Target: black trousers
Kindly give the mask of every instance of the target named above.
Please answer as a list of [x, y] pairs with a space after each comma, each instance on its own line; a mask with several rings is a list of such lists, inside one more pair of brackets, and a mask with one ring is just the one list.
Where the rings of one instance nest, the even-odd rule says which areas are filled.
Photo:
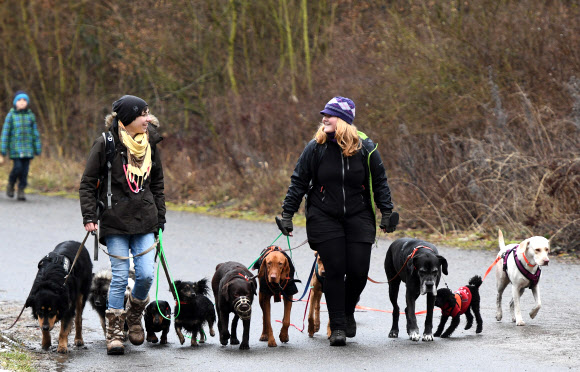
[[360, 295], [366, 285], [370, 262], [372, 243], [355, 243], [347, 242], [344, 236], [319, 243], [311, 244], [311, 248], [319, 253], [323, 263], [325, 271], [324, 292], [328, 310], [331, 330], [346, 330], [346, 314], [353, 314]]

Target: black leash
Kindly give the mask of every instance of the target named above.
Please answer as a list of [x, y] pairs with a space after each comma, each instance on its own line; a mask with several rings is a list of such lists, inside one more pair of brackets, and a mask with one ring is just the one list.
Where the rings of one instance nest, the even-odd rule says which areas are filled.
[[89, 231], [88, 231], [78, 249], [73, 262], [69, 271], [65, 277], [65, 282], [64, 280], [63, 286], [66, 285], [68, 278], [74, 267], [79, 257], [83, 247], [84, 247], [84, 243], [85, 243], [88, 237], [91, 232]]

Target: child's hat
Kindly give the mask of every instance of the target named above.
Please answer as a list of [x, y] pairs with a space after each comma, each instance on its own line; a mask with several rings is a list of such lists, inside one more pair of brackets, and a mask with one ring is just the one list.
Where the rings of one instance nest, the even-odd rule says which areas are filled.
[[340, 118], [349, 124], [352, 124], [355, 116], [355, 106], [354, 102], [350, 99], [345, 97], [338, 96], [331, 99], [325, 106], [324, 110], [320, 111], [322, 115], [326, 114], [331, 116], [335, 116]]
[[20, 90], [16, 92], [15, 97], [13, 101], [13, 105], [16, 106], [17, 101], [23, 98], [28, 102], [26, 103], [30, 103], [30, 100], [28, 95], [23, 91]]

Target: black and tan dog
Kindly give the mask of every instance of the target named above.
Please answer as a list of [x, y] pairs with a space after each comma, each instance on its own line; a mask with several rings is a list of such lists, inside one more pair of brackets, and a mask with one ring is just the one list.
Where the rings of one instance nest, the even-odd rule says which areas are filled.
[[411, 341], [419, 341], [420, 335], [415, 313], [415, 303], [419, 295], [427, 294], [427, 313], [422, 341], [433, 341], [433, 312], [437, 288], [442, 273], [447, 275], [447, 260], [439, 254], [435, 245], [421, 240], [408, 238], [402, 238], [394, 241], [390, 246], [387, 252], [384, 265], [389, 285], [389, 297], [393, 307], [393, 322], [389, 337], [397, 339], [399, 331], [398, 325], [399, 315], [399, 308], [397, 301], [399, 289], [401, 282], [406, 282], [406, 306], [407, 332]]
[[[153, 301], [146, 307], [144, 315], [146, 335], [146, 341], [154, 343], [167, 344], [167, 335], [169, 331], [171, 322], [171, 308], [168, 302], [160, 300], [161, 301]], [[161, 332], [160, 342], [155, 334], [157, 332]]]
[[270, 246], [262, 251], [260, 257], [251, 269], [259, 269], [258, 275], [259, 281], [259, 301], [263, 317], [263, 328], [260, 341], [268, 341], [268, 347], [277, 347], [276, 342], [274, 338], [271, 323], [270, 299], [274, 296], [274, 302], [280, 302], [282, 297], [284, 302], [284, 314], [282, 322], [282, 327], [279, 336], [280, 341], [284, 343], [289, 341], [288, 329], [290, 324], [290, 317], [292, 305], [292, 295], [296, 294], [298, 290], [295, 284], [294, 276], [295, 270], [290, 258], [284, 253], [280, 247], [274, 246]]
[[[220, 341], [222, 345], [227, 345], [229, 339], [231, 345], [235, 345], [240, 344], [240, 349], [249, 349], [249, 337], [251, 314], [253, 299], [256, 293], [257, 285], [255, 278], [245, 266], [237, 262], [228, 261], [228, 262], [217, 264], [215, 273], [212, 279], [212, 288], [216, 303], [216, 307], [218, 318], [218, 329], [220, 336]], [[239, 319], [242, 319], [243, 327], [243, 333], [241, 345], [237, 337], [237, 326]], [[229, 320], [229, 313], [234, 313], [234, 317], [231, 324], [231, 335], [228, 330]]]
[[[50, 348], [51, 344], [50, 332], [58, 321], [62, 322], [57, 351], [62, 354], [68, 352], [68, 337], [71, 330], [73, 316], [75, 320], [75, 345], [80, 346], [84, 345], [82, 334], [82, 315], [90, 290], [92, 275], [92, 264], [88, 251], [83, 247], [77, 262], [71, 272], [68, 273], [81, 243], [73, 241], [66, 241], [57, 245], [53, 251], [48, 254], [39, 262], [37, 275], [24, 307], [31, 307], [34, 318], [38, 320], [42, 333], [42, 348], [46, 350]], [[65, 285], [65, 276], [69, 275]]]
[[[482, 278], [476, 275], [470, 279], [467, 286], [460, 287], [456, 292], [452, 292], [449, 288], [444, 288], [438, 289], [435, 304], [438, 307], [442, 309], [442, 315], [440, 323], [434, 335], [436, 337], [448, 338], [453, 333], [459, 324], [461, 315], [465, 314], [467, 321], [465, 331], [471, 328], [473, 323], [474, 317], [470, 312], [473, 311], [477, 324], [476, 333], [482, 333], [482, 319], [480, 313], [480, 301], [479, 288], [482, 283]], [[447, 330], [442, 332], [449, 317], [452, 317], [452, 321]]]
[[183, 346], [185, 339], [181, 329], [191, 333], [191, 346], [198, 347], [197, 339], [197, 335], [200, 334], [200, 343], [205, 342], [203, 330], [203, 324], [208, 323], [210, 330], [210, 336], [215, 336], [213, 325], [216, 320], [215, 309], [213, 304], [207, 297], [209, 290], [206, 277], [196, 282], [182, 281], [178, 280], [174, 282], [180, 302], [175, 307], [174, 313], [179, 314], [174, 321], [174, 327], [180, 342]]

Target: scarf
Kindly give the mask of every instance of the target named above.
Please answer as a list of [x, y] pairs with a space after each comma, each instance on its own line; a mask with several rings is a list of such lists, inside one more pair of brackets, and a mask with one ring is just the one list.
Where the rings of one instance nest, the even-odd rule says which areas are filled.
[[138, 193], [144, 182], [150, 174], [152, 162], [151, 157], [151, 148], [147, 132], [138, 134], [133, 139], [131, 136], [126, 130], [123, 124], [119, 122], [118, 124], [119, 130], [119, 138], [123, 144], [127, 149], [127, 156], [128, 164], [124, 166], [125, 175], [131, 191]]

